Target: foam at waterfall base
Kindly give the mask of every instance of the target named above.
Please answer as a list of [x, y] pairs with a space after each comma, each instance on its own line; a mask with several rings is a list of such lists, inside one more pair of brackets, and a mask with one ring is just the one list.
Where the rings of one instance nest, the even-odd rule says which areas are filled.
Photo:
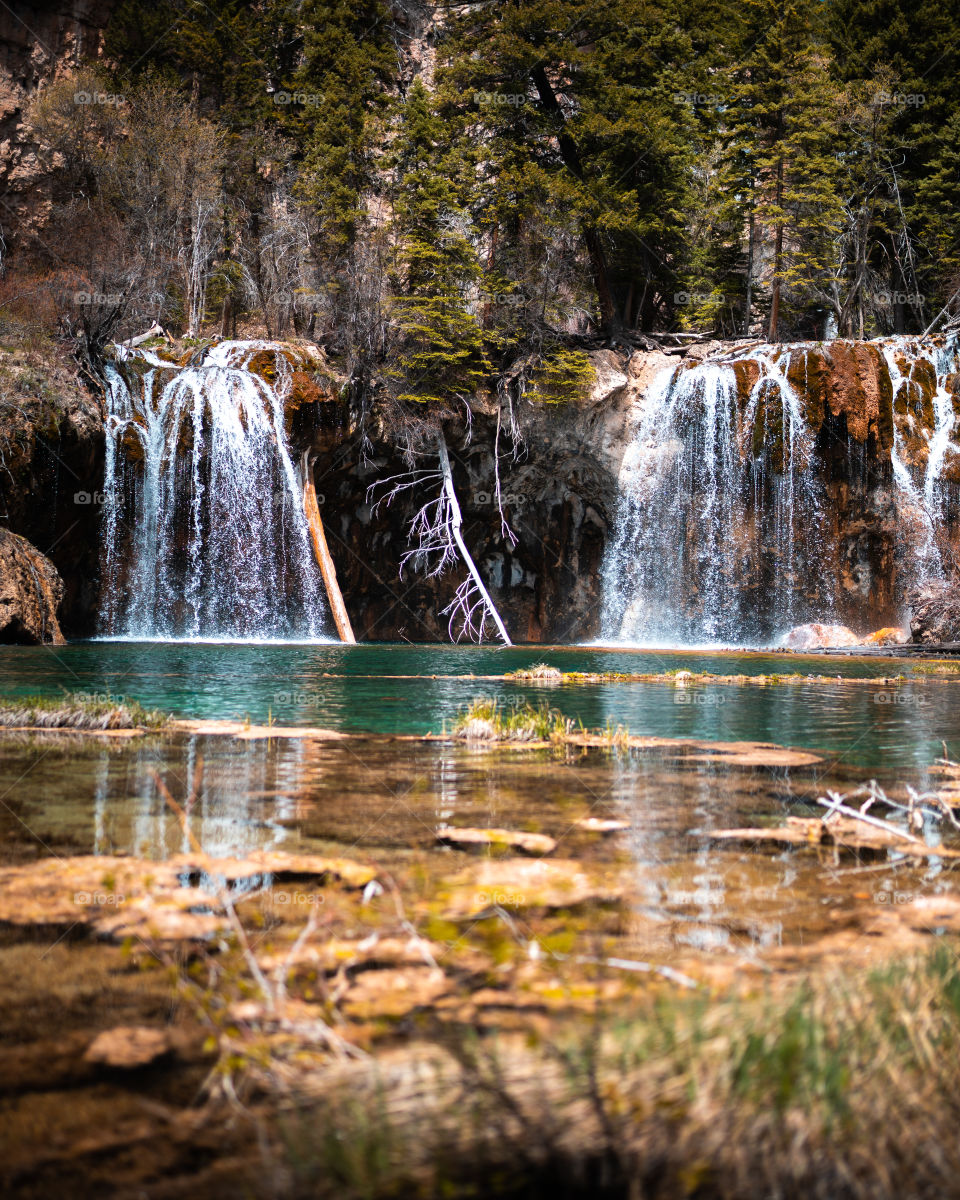
[[754, 652], [769, 651], [778, 647], [776, 642], [766, 645], [740, 643], [729, 641], [693, 641], [674, 639], [634, 641], [629, 639], [602, 638], [577, 644], [584, 648], [635, 651], [639, 653], [671, 653]]
[[297, 638], [298, 637], [266, 637], [196, 636], [174, 637], [131, 635], [98, 635], [85, 640], [101, 643], [112, 643], [156, 645], [191, 645], [284, 646], [301, 646], [342, 645], [338, 638], [322, 636]]

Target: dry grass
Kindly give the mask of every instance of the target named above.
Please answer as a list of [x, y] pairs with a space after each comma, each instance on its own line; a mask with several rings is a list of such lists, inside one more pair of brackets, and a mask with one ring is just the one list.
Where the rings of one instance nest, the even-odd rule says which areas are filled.
[[590, 1031], [556, 1041], [517, 1038], [509, 1044], [465, 1037], [431, 1059], [426, 1053], [374, 1069], [356, 1064], [346, 1075], [306, 1087], [313, 1097], [285, 1127], [286, 1195], [356, 1197], [415, 1195], [542, 1197], [802, 1197], [806, 1199], [956, 1195], [959, 1172], [957, 1054], [960, 1043], [960, 977], [953, 948], [943, 945], [926, 958], [866, 973], [836, 975], [751, 998], [661, 995], [620, 1023], [599, 1021]]
[[507, 673], [506, 678], [522, 681], [528, 681], [550, 683], [560, 683], [566, 678], [560, 670], [545, 663], [538, 663], [529, 668], [521, 669]]
[[453, 736], [470, 741], [509, 742], [537, 742], [563, 739], [571, 733], [574, 721], [545, 704], [534, 706], [526, 702], [508, 706], [495, 699], [476, 699], [457, 717], [452, 729]]
[[60, 697], [31, 696], [0, 700], [0, 728], [71, 729], [92, 731], [143, 728], [155, 730], [164, 727], [168, 718], [159, 711], [145, 709], [138, 702], [125, 698], [114, 698], [107, 696], [92, 697], [81, 694], [66, 694]]

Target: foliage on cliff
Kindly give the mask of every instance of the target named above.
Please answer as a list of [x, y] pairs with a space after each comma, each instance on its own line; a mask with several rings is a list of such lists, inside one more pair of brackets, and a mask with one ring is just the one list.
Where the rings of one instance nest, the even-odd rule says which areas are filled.
[[382, 0], [237, 3], [215, 0], [202, 11], [184, 0], [121, 0], [105, 41], [110, 70], [48, 86], [30, 118], [56, 184], [55, 221], [28, 263], [121, 299], [102, 313], [66, 311], [94, 342], [154, 319], [173, 329], [308, 335], [330, 346], [356, 380], [409, 397], [442, 399], [481, 390], [522, 360], [562, 378], [561, 393], [581, 389], [575, 356], [585, 337], [622, 338], [663, 329], [818, 337], [831, 319], [842, 334], [922, 330], [953, 297], [960, 279], [957, 124], [960, 119], [960, 5], [933, 2], [723, 0], [706, 11], [692, 0], [625, 0], [614, 8], [577, 0], [390, 6]]

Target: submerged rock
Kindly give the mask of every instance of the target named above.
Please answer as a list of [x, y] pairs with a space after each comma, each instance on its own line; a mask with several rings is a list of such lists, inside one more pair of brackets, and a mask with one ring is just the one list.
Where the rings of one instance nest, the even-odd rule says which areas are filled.
[[912, 644], [936, 644], [960, 642], [960, 586], [953, 582], [933, 581], [924, 585], [912, 593], [909, 598], [911, 612], [910, 627]]
[[[93, 855], [46, 859], [26, 865], [0, 868], [0, 926], [61, 931], [64, 936], [72, 930], [86, 930], [98, 937], [120, 943], [128, 939], [149, 944], [209, 941], [230, 926], [225, 898], [260, 887], [272, 888], [280, 881], [310, 881], [303, 893], [313, 895], [320, 886], [360, 891], [376, 879], [374, 869], [352, 859], [266, 850], [253, 851], [242, 858], [213, 858], [200, 851], [177, 855], [161, 862], [127, 856]], [[277, 904], [290, 904], [290, 892], [274, 893]]]
[[436, 837], [439, 842], [460, 847], [500, 847], [516, 849], [528, 854], [539, 855], [552, 853], [557, 844], [555, 839], [546, 835], [524, 831], [496, 828], [486, 829], [445, 826], [437, 830]]
[[630, 828], [629, 822], [615, 819], [606, 819], [594, 817], [587, 817], [573, 822], [576, 828], [589, 832], [608, 834], [626, 831]]
[[63, 644], [65, 640], [58, 625], [57, 612], [64, 593], [64, 584], [54, 565], [27, 540], [0, 528], [0, 642], [31, 644]]
[[795, 627], [785, 637], [782, 644], [787, 648], [797, 651], [830, 648], [839, 648], [860, 645], [860, 639], [847, 626], [812, 623]]
[[507, 858], [481, 860], [451, 879], [446, 915], [454, 919], [477, 916], [495, 906], [511, 909], [551, 909], [575, 907], [588, 902], [612, 903], [622, 898], [625, 891], [624, 882], [616, 876], [605, 878], [586, 871], [581, 863], [571, 860], [526, 860]]
[[169, 1030], [140, 1026], [120, 1026], [100, 1033], [94, 1040], [84, 1056], [85, 1062], [117, 1068], [133, 1069], [145, 1066], [169, 1054], [173, 1046], [173, 1039]]

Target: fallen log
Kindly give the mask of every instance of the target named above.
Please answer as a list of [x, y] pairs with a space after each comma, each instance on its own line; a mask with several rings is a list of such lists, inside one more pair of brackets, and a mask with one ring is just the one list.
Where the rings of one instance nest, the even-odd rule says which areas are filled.
[[886, 829], [879, 828], [859, 815], [855, 817], [835, 816], [831, 819], [788, 817], [784, 825], [699, 831], [700, 836], [711, 841], [731, 841], [749, 843], [771, 842], [809, 848], [830, 847], [855, 853], [863, 851], [878, 853], [894, 852], [907, 857], [953, 859], [960, 858], [960, 850], [942, 845], [929, 845], [892, 825], [886, 823]]
[[134, 348], [149, 340], [154, 337], [166, 337], [165, 332], [160, 324], [155, 322], [150, 328], [143, 333], [125, 340], [119, 344], [128, 348]]
[[356, 640], [337, 580], [335, 567], [327, 543], [320, 514], [308, 456], [305, 451], [302, 461], [304, 510], [315, 554], [323, 579], [335, 625], [341, 642], [355, 644]]

